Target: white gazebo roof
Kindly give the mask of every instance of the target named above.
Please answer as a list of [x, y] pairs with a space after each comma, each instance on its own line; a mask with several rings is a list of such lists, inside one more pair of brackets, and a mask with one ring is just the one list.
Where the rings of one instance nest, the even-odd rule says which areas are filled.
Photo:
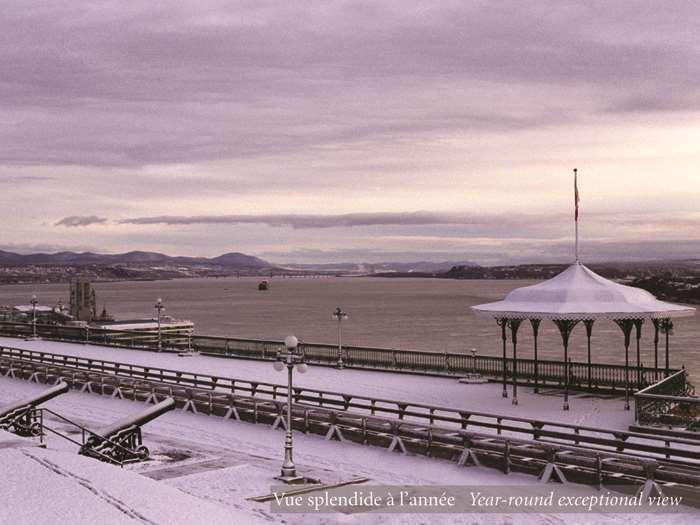
[[472, 306], [478, 313], [498, 318], [525, 319], [574, 320], [597, 319], [659, 319], [694, 315], [695, 308], [664, 302], [657, 299], [650, 293], [639, 288], [619, 284], [604, 278], [583, 265], [577, 262], [558, 275], [541, 283], [513, 290], [501, 301]]

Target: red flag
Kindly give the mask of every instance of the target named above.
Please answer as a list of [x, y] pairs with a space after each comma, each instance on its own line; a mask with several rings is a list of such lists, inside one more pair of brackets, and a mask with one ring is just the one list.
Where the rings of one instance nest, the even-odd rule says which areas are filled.
[[575, 221], [578, 221], [579, 213], [579, 195], [577, 183], [577, 169], [574, 169], [575, 181], [574, 180], [575, 200]]

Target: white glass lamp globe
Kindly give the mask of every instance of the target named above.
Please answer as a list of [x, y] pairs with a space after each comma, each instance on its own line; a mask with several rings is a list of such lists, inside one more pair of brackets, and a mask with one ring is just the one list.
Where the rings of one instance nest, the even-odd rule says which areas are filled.
[[287, 349], [291, 350], [295, 349], [298, 345], [298, 341], [296, 337], [292, 335], [286, 337], [284, 343]]
[[306, 373], [308, 370], [308, 366], [305, 364], [307, 363], [301, 363], [296, 366], [297, 371], [302, 374]]
[[277, 372], [282, 371], [285, 367], [285, 366], [282, 362], [278, 361], [277, 361], [273, 363], [273, 367]]

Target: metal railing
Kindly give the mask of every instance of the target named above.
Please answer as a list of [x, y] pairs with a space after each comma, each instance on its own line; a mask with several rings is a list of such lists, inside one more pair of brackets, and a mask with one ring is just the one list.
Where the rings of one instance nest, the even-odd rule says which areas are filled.
[[[350, 346], [344, 346], [343, 351], [343, 363], [346, 368], [352, 368], [454, 377], [475, 373], [494, 380], [502, 379], [504, 366], [502, 357], [453, 353]], [[187, 337], [180, 333], [162, 331], [163, 351], [178, 351], [190, 348], [203, 354], [215, 356], [273, 361], [278, 352], [284, 350], [284, 343], [280, 341], [197, 335]], [[89, 343], [135, 349], [156, 350], [158, 346], [157, 332], [120, 331], [51, 325], [36, 325], [39, 337], [51, 340]], [[610, 391], [623, 394], [625, 388], [625, 367], [621, 365], [578, 362], [571, 361], [569, 365], [569, 388], [579, 390]], [[309, 364], [335, 366], [338, 358], [338, 347], [334, 345], [300, 342], [299, 349]], [[542, 386], [563, 386], [565, 375], [564, 361], [550, 360], [537, 360], [537, 383]], [[637, 368], [631, 365], [629, 378], [641, 377], [641, 382], [631, 384], [632, 390], [640, 390], [665, 378], [665, 370], [646, 367]], [[535, 360], [517, 358], [517, 379], [520, 384], [535, 384]], [[23, 337], [31, 335], [32, 324], [0, 322], [0, 335]], [[507, 358], [505, 363], [506, 377], [512, 378], [513, 359]]]
[[[41, 445], [45, 445], [45, 437], [47, 431], [62, 438], [76, 445], [82, 449], [88, 441], [89, 438], [96, 438], [111, 445], [115, 449], [121, 451], [124, 457], [134, 456], [133, 451], [113, 441], [90, 430], [86, 427], [50, 409], [43, 407], [33, 407], [31, 413], [31, 419], [38, 424], [37, 430]], [[48, 426], [45, 422], [47, 413], [51, 415], [56, 419], [63, 423], [78, 429], [81, 433], [81, 440], [77, 441], [66, 434]], [[96, 451], [95, 454], [97, 458], [103, 461], [116, 464], [122, 467], [126, 464], [138, 461], [133, 459], [127, 459], [121, 460], [114, 457], [111, 457]]]
[[[461, 376], [474, 373], [498, 380], [503, 377], [503, 357], [451, 353], [348, 346], [343, 346], [343, 367], [446, 376]], [[267, 360], [273, 360], [277, 352], [282, 351], [284, 347], [281, 341], [203, 336], [193, 336], [193, 348], [203, 354], [227, 357]], [[624, 365], [569, 362], [569, 388], [583, 390], [601, 390], [625, 392], [625, 369]], [[300, 342], [299, 349], [309, 364], [335, 366], [338, 358], [338, 346], [325, 344]], [[548, 385], [563, 386], [565, 377], [564, 361], [548, 360], [537, 360], [537, 383], [543, 386]], [[535, 360], [517, 358], [517, 377], [520, 384], [535, 384]], [[664, 370], [640, 366], [641, 385], [630, 385], [636, 390], [657, 382], [665, 376]], [[512, 378], [513, 359], [506, 359], [506, 377]], [[630, 377], [636, 377], [637, 367], [630, 367]]]
[[687, 379], [687, 374], [686, 370], [681, 370], [666, 378], [634, 394], [636, 420], [637, 424], [665, 424], [673, 426], [681, 426], [690, 427], [700, 421], [700, 398], [691, 396], [693, 389]]

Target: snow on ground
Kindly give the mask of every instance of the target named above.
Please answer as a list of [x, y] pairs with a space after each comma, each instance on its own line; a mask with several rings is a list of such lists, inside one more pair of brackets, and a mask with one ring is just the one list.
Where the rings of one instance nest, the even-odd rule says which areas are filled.
[[[626, 429], [634, 422], [633, 411], [624, 411], [622, 399], [581, 393], [572, 393], [570, 397], [571, 411], [562, 411], [562, 391], [544, 388], [541, 394], [535, 395], [530, 388], [518, 387], [519, 405], [513, 406], [510, 398], [502, 398], [500, 384], [459, 384], [456, 379], [384, 372], [347, 369], [339, 370], [330, 367], [310, 366], [306, 374], [295, 374], [295, 385], [316, 389], [441, 406], [511, 416], [535, 418], [601, 428]], [[270, 362], [202, 356], [182, 357], [169, 353], [162, 354], [138, 350], [48, 341], [28, 341], [0, 336], [0, 345], [46, 352], [200, 373], [210, 375], [283, 384], [286, 376], [274, 370]]]
[[[184, 524], [201, 523], [202, 516], [206, 515], [207, 524], [231, 524], [230, 510], [223, 506], [192, 496], [166, 484], [159, 483], [146, 477], [68, 452], [35, 448], [0, 450], [0, 464], [6, 475], [0, 478], [0, 508], [2, 512], [2, 522], [33, 525], [69, 523], [74, 524], [92, 523], [117, 524], [134, 522]], [[251, 515], [248, 523], [264, 523]]]
[[[532, 524], [563, 525], [604, 523], [631, 525], [645, 520], [643, 515], [599, 514], [464, 514], [327, 514], [323, 515], [273, 514], [268, 503], [254, 503], [245, 498], [268, 494], [281, 465], [284, 432], [264, 426], [193, 414], [175, 410], [144, 426], [144, 443], [151, 449], [152, 459], [146, 463], [119, 468], [76, 456], [76, 446], [55, 436], [49, 435], [47, 452], [32, 448], [23, 453], [53, 462], [70, 475], [52, 473], [36, 460], [19, 462], [16, 454], [0, 457], [3, 475], [0, 484], [0, 509], [7, 509], [12, 496], [32, 507], [32, 513], [23, 514], [22, 505], [14, 505], [15, 523], [123, 523], [129, 516], [116, 513], [113, 501], [124, 502], [132, 512], [147, 516], [152, 523], [216, 524], [221, 506], [229, 511], [229, 523], [281, 522], [291, 524], [420, 524]], [[374, 447], [326, 441], [322, 437], [295, 432], [295, 462], [300, 473], [332, 483], [363, 476], [370, 477], [373, 485], [532, 485], [538, 482], [535, 477], [516, 473], [506, 476], [497, 470], [478, 467], [459, 467], [452, 462], [417, 456], [404, 456]], [[96, 428], [143, 409], [143, 403], [72, 391], [46, 403], [47, 407], [90, 428]], [[0, 381], [0, 406], [41, 391], [46, 386], [3, 377]], [[82, 487], [108, 496], [106, 504], [95, 498], [88, 504]], [[694, 515], [673, 515], [668, 522], [683, 524], [697, 523]], [[56, 421], [48, 420], [47, 424], [79, 439], [79, 433]], [[32, 517], [55, 516], [54, 512], [66, 512], [60, 519], [32, 521]], [[591, 494], [595, 490], [584, 486], [573, 486], [579, 495]], [[43, 490], [50, 495], [46, 506], [36, 504], [44, 499]], [[87, 485], [78, 482], [76, 476], [90, 480]], [[128, 474], [142, 474], [138, 481]], [[86, 507], [84, 515], [73, 511]], [[176, 489], [191, 496], [167, 491]]]

